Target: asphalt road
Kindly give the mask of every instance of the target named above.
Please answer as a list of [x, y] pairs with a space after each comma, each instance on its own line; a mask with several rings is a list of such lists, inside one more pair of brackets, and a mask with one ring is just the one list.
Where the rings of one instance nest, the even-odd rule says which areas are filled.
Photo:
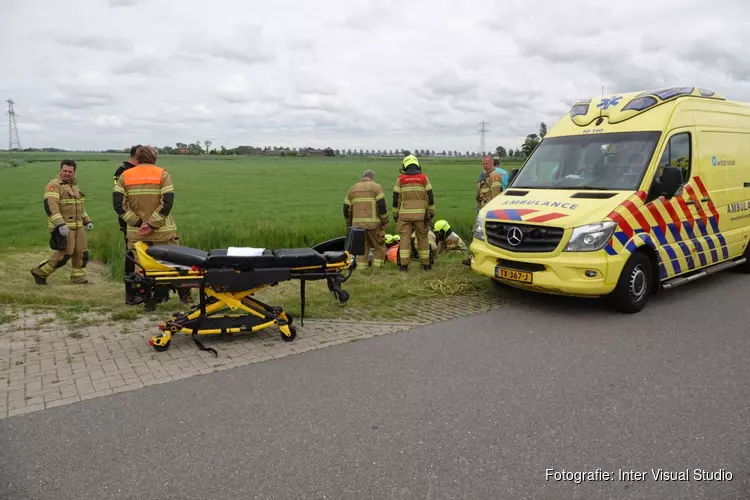
[[[640, 499], [749, 499], [750, 491], [750, 397], [748, 340], [750, 277], [725, 273], [669, 292], [638, 315], [618, 315], [589, 302], [523, 294], [521, 302], [497, 312], [357, 342], [11, 418], [0, 420], [0, 497], [4, 499], [358, 499]], [[611, 481], [546, 480], [547, 468], [559, 472], [609, 471], [615, 474]], [[656, 481], [650, 469], [689, 473], [687, 481]], [[724, 481], [696, 481], [693, 470], [724, 471]], [[645, 479], [627, 481], [616, 477], [618, 470], [646, 471]]]

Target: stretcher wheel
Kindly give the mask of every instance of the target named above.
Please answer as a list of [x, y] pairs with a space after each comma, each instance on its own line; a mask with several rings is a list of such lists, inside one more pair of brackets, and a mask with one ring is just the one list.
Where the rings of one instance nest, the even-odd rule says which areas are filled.
[[290, 327], [294, 322], [294, 318], [290, 313], [286, 312], [285, 312], [287, 319], [288, 323], [287, 323]]
[[288, 336], [283, 333], [281, 333], [281, 337], [283, 341], [289, 342], [293, 341], [296, 337], [297, 333], [296, 328], [292, 326], [289, 326], [290, 336]]
[[161, 346], [153, 344], [152, 346], [157, 352], [164, 352], [168, 350], [170, 346], [171, 342], [171, 339], [167, 341], [165, 345]]

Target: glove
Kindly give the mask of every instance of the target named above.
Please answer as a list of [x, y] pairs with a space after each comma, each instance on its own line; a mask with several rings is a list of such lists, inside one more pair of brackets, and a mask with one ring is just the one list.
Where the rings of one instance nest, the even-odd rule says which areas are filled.
[[86, 227], [87, 227], [88, 230], [92, 230], [93, 228], [94, 227], [92, 222], [89, 222]]
[[143, 223], [139, 229], [138, 234], [142, 236], [146, 236], [152, 233], [154, 229], [147, 223]]
[[69, 229], [68, 229], [67, 225], [64, 224], [60, 226], [59, 225], [58, 230], [59, 234], [64, 237], [67, 237], [69, 233]]

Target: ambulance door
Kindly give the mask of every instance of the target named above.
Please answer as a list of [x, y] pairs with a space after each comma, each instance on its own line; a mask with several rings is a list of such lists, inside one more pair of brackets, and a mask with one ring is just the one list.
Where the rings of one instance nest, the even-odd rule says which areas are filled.
[[712, 246], [704, 237], [713, 232], [704, 207], [703, 197], [694, 178], [699, 169], [695, 151], [697, 146], [693, 127], [681, 127], [670, 131], [658, 156], [659, 160], [653, 182], [658, 183], [663, 168], [667, 166], [681, 168], [683, 176], [683, 183], [675, 196], [670, 199], [659, 196], [652, 190], [647, 199], [648, 210], [659, 228], [653, 228], [660, 246], [658, 250], [668, 277], [686, 273], [713, 263], [710, 253]]

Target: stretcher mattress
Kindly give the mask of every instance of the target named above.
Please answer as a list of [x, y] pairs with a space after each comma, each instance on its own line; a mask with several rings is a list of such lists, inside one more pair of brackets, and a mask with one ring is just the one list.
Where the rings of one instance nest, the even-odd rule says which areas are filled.
[[229, 268], [241, 271], [245, 271], [262, 268], [275, 268], [323, 267], [327, 264], [344, 263], [347, 255], [343, 252], [330, 251], [321, 253], [311, 248], [280, 249], [274, 250], [266, 249], [259, 255], [246, 256], [242, 255], [230, 255], [229, 249], [218, 249], [207, 252], [197, 249], [172, 245], [153, 245], [146, 250], [149, 256], [167, 262], [190, 267], [195, 266], [205, 269]]

